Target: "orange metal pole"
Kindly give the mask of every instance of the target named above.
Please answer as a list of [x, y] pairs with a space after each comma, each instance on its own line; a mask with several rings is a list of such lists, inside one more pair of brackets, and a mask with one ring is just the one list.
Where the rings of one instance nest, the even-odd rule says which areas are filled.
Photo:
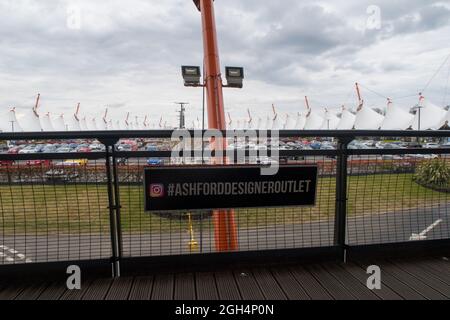
[[310, 108], [309, 101], [307, 96], [305, 96], [305, 101], [308, 111]]
[[38, 108], [39, 106], [40, 97], [40, 93], [38, 93], [36, 100], [35, 106], [34, 108], [35, 112]]
[[[204, 54], [205, 82], [207, 95], [208, 127], [212, 129], [226, 130], [226, 125], [223, 95], [223, 86], [221, 76], [219, 54], [213, 0], [193, 0], [201, 12]], [[216, 251], [226, 251], [237, 250], [238, 246], [236, 224], [234, 214], [234, 210], [214, 210], [215, 239]], [[216, 150], [226, 150], [226, 139], [217, 139], [211, 142]]]
[[356, 85], [356, 87], [358, 98], [359, 103], [363, 102], [362, 101], [361, 93], [360, 90], [359, 85], [358, 83], [354, 84]]

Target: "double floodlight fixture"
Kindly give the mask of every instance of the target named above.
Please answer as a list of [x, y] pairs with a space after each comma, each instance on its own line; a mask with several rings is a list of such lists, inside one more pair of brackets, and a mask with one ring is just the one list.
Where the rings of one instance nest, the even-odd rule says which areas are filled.
[[[199, 66], [182, 66], [182, 74], [184, 81], [184, 86], [198, 87], [204, 86], [204, 84], [200, 82], [201, 74], [201, 70]], [[243, 87], [244, 72], [244, 68], [240, 67], [225, 67], [225, 73], [227, 81], [227, 85], [224, 85], [224, 87], [241, 88]]]

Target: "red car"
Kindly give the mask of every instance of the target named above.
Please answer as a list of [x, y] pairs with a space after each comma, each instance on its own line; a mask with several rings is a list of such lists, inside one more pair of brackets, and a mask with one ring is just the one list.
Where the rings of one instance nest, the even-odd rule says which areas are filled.
[[5, 166], [5, 167], [8, 166], [12, 166], [14, 163], [14, 161], [12, 160], [0, 160], [0, 167]]
[[77, 152], [82, 153], [90, 153], [92, 150], [88, 147], [82, 147], [78, 149], [77, 148]]
[[28, 160], [26, 163], [27, 166], [50, 166], [52, 163], [52, 161], [50, 160]]
[[7, 153], [10, 154], [18, 154], [21, 149], [20, 147], [12, 147], [14, 148], [10, 148]]

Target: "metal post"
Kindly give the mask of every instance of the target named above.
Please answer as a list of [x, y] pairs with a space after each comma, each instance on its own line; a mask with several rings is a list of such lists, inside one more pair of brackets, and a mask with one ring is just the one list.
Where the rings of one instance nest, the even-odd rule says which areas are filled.
[[336, 202], [335, 217], [334, 240], [334, 244], [342, 250], [342, 258], [345, 263], [346, 261], [346, 251], [347, 247], [346, 240], [346, 228], [347, 194], [347, 163], [348, 157], [347, 150], [348, 144], [354, 139], [350, 137], [346, 137], [344, 138], [339, 138], [337, 146], [338, 153], [337, 157], [336, 180]]
[[112, 168], [113, 166], [113, 182], [114, 188], [115, 208], [115, 212], [117, 236], [118, 256], [119, 262], [122, 258], [123, 246], [122, 238], [121, 219], [121, 208], [120, 197], [119, 184], [117, 168], [117, 159], [115, 153], [115, 149], [112, 145], [112, 157], [113, 163]]
[[118, 223], [121, 223], [117, 219], [116, 212], [117, 208], [116, 204], [115, 195], [116, 195], [113, 189], [114, 182], [113, 177], [113, 173], [111, 170], [111, 159], [113, 156], [114, 151], [113, 151], [116, 140], [114, 141], [107, 139], [104, 141], [100, 141], [106, 146], [106, 154], [105, 158], [106, 162], [105, 164], [106, 168], [107, 182], [108, 206], [110, 217], [110, 231], [111, 245], [112, 255], [111, 259], [112, 269], [112, 276], [115, 278], [120, 277], [120, 261], [119, 250], [120, 246], [118, 240]]

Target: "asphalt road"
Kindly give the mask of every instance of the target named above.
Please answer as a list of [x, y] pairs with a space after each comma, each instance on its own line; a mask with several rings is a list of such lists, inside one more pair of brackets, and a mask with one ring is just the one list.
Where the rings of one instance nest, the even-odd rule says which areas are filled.
[[[450, 203], [432, 208], [408, 210], [348, 218], [347, 239], [349, 245], [356, 245], [450, 238]], [[52, 234], [47, 236], [25, 235], [6, 236], [0, 235], [0, 264], [27, 263], [55, 261], [64, 261], [107, 258], [111, 256], [109, 234], [57, 235]], [[242, 228], [238, 229], [239, 251], [294, 248], [323, 247], [332, 245], [333, 241], [334, 219], [325, 221], [297, 224], [282, 224], [268, 227]], [[123, 256], [130, 257], [172, 255], [206, 252], [214, 252], [214, 238], [213, 229], [206, 229], [202, 232], [197, 228], [194, 233], [194, 238], [198, 245], [197, 249], [190, 251], [188, 244], [190, 237], [189, 233], [175, 230], [171, 233], [153, 234], [123, 234]]]

